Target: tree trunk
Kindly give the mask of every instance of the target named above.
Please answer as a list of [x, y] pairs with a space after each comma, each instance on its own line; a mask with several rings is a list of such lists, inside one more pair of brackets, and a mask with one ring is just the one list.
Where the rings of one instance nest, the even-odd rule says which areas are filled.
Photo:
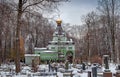
[[16, 41], [15, 45], [16, 55], [15, 63], [16, 65], [16, 73], [19, 73], [20, 71], [20, 29], [21, 23], [22, 9], [22, 0], [19, 0], [18, 7], [18, 13], [17, 18], [17, 22], [16, 35]]
[[111, 36], [112, 49], [112, 54], [113, 62], [116, 62], [116, 57], [115, 44], [115, 24], [116, 26], [115, 21], [115, 1], [114, 0], [110, 0], [113, 2], [111, 2], [112, 6], [112, 9], [111, 13], [112, 11], [111, 19], [110, 23], [111, 22], [110, 26]]
[[6, 59], [7, 55], [6, 57], [7, 53], [7, 45], [6, 47], [7, 43], [7, 37], [5, 37], [5, 44], [3, 53], [3, 57], [4, 61], [2, 62], [6, 63]]
[[91, 57], [90, 50], [90, 23], [88, 19], [87, 26], [88, 30], [87, 37], [87, 50], [88, 54], [87, 52], [88, 55], [87, 60], [88, 58], [88, 62], [90, 62], [90, 55]]
[[2, 62], [2, 43], [0, 38], [0, 66]]

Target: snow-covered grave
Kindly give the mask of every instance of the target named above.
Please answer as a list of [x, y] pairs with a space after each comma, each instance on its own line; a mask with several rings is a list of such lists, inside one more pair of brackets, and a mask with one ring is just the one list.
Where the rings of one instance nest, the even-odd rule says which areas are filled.
[[[88, 71], [92, 72], [92, 65], [90, 66], [86, 66], [86, 70], [82, 70], [81, 66], [82, 68], [81, 64], [77, 64], [73, 65], [74, 64], [69, 64], [69, 69], [66, 71], [63, 66], [59, 66], [61, 65], [59, 64], [58, 63], [57, 70], [53, 68], [52, 67], [50, 71], [49, 69], [49, 65], [47, 64], [38, 65], [37, 68], [38, 66], [38, 70], [37, 72], [33, 72], [32, 69], [32, 67], [30, 66], [22, 66], [21, 64], [21, 72], [18, 74], [15, 73], [15, 65], [13, 64], [2, 64], [0, 67], [0, 77], [71, 77], [67, 75], [71, 74], [70, 73], [74, 76], [72, 77], [88, 77]], [[104, 67], [100, 67], [102, 68], [98, 68], [97, 71], [97, 77], [103, 77], [103, 73], [105, 69]], [[109, 66], [111, 68], [109, 68], [114, 75], [116, 72], [116, 68], [117, 64], [110, 63]]]

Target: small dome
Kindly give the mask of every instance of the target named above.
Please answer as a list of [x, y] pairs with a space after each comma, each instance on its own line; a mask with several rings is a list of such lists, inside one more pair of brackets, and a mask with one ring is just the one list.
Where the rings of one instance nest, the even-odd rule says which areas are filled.
[[62, 22], [62, 20], [61, 19], [57, 19], [56, 22], [57, 24], [61, 24]]

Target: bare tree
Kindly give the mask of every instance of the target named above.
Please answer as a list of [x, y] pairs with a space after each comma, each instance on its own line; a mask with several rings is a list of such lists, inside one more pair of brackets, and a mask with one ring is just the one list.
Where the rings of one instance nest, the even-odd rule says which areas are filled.
[[89, 62], [91, 57], [91, 56], [96, 55], [98, 55], [98, 50], [99, 52], [97, 41], [98, 41], [97, 38], [98, 40], [97, 35], [97, 29], [99, 28], [98, 25], [98, 19], [99, 21], [97, 14], [94, 12], [90, 12], [92, 13], [88, 13], [84, 18], [84, 21], [87, 29], [86, 36], [86, 42], [87, 44], [86, 45], [87, 49], [86, 47], [87, 51], [87, 56], [89, 56], [88, 59]]
[[119, 0], [99, 0], [99, 10], [101, 13], [101, 14], [106, 16], [107, 18], [107, 26], [109, 27], [107, 27], [109, 31], [107, 32], [110, 32], [110, 36], [109, 36], [111, 40], [111, 53], [112, 51], [111, 56], [113, 57], [111, 57], [114, 62], [116, 62], [116, 57], [115, 44], [115, 40], [116, 26], [116, 17], [118, 16], [119, 8], [119, 4], [120, 6], [119, 2], [120, 4]]
[[0, 50], [2, 51], [0, 51], [2, 62], [5, 62], [7, 60], [10, 53], [11, 45], [10, 47], [11, 43], [10, 45], [11, 39], [10, 41], [11, 37], [11, 30], [13, 25], [12, 22], [12, 17], [11, 17], [13, 13], [12, 9], [9, 5], [8, 3], [7, 3], [3, 0], [0, 4], [1, 4], [0, 7], [1, 8], [0, 15], [0, 21], [1, 19], [0, 24], [1, 24], [0, 27], [1, 31], [0, 29], [1, 32], [0, 33], [2, 43], [1, 41], [1, 46]]
[[[19, 0], [18, 3], [18, 7], [17, 11], [18, 13], [17, 18], [17, 22], [16, 35], [16, 46], [15, 44], [16, 48], [16, 61], [15, 59], [16, 67], [16, 71], [17, 73], [20, 72], [20, 65], [19, 52], [19, 43], [20, 45], [19, 40], [20, 36], [19, 38], [20, 35], [20, 33], [21, 21], [22, 13], [26, 11], [25, 10], [29, 7], [34, 6], [40, 7], [39, 8], [43, 7], [47, 7], [44, 5], [49, 4], [50, 6], [48, 7], [53, 6], [51, 5], [59, 2], [61, 2], [58, 0], [35, 0], [31, 1], [27, 0]], [[62, 0], [62, 1], [66, 1], [67, 0]], [[29, 2], [29, 3], [28, 4], [28, 2]]]

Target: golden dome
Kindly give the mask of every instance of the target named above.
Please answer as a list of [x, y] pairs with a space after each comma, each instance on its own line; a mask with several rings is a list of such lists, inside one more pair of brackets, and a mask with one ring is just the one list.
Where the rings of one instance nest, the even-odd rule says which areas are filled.
[[62, 20], [61, 19], [57, 19], [56, 22], [56, 23], [60, 25], [62, 22]]

